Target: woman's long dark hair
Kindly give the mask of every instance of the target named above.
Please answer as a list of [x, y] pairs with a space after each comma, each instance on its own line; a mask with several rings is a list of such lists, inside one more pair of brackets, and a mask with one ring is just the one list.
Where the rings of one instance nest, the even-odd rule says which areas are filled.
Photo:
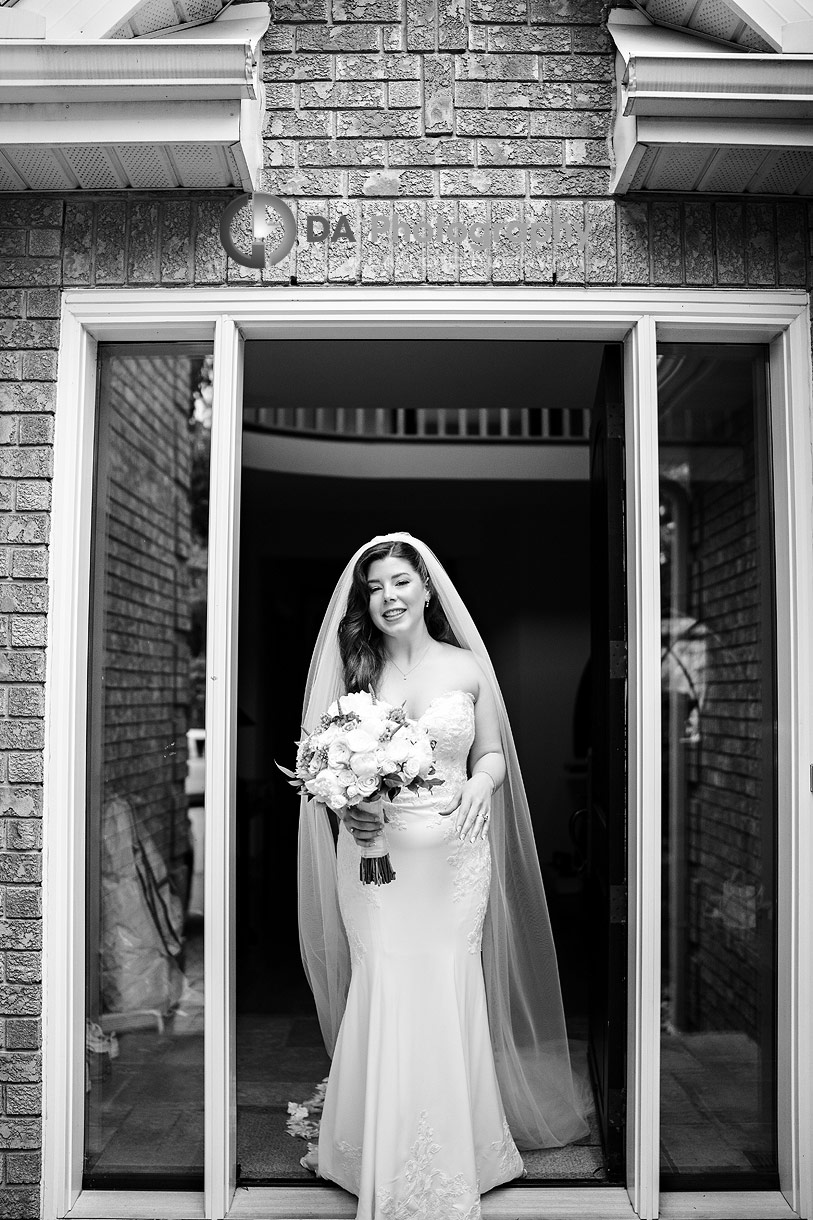
[[338, 630], [338, 636], [345, 688], [348, 693], [376, 688], [387, 658], [383, 635], [374, 624], [369, 613], [370, 592], [366, 581], [369, 568], [374, 561], [389, 557], [395, 557], [407, 561], [423, 582], [428, 583], [433, 595], [425, 612], [425, 623], [430, 635], [437, 640], [457, 645], [451, 626], [431, 586], [427, 569], [419, 552], [408, 542], [394, 540], [373, 545], [361, 555], [355, 565], [345, 613]]

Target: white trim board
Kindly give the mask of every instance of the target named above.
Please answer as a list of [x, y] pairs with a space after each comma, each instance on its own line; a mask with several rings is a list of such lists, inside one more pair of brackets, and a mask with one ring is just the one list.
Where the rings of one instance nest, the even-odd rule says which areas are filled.
[[[809, 1150], [813, 1145], [812, 1041], [813, 961], [801, 931], [812, 919], [808, 879], [813, 873], [813, 798], [808, 787], [813, 641], [813, 560], [808, 552], [813, 529], [813, 460], [811, 456], [810, 315], [804, 291], [368, 287], [210, 289], [76, 290], [64, 294], [59, 369], [46, 677], [45, 838], [45, 1009], [44, 1220], [94, 1210], [100, 1201], [80, 1192], [83, 1100], [83, 901], [84, 777], [88, 598], [96, 341], [213, 340], [217, 333], [212, 468], [220, 473], [224, 519], [212, 529], [209, 568], [227, 582], [235, 569], [233, 517], [240, 500], [235, 463], [239, 451], [240, 341], [258, 338], [478, 338], [627, 340], [635, 372], [628, 384], [628, 507], [641, 532], [628, 553], [633, 562], [627, 599], [640, 624], [631, 658], [631, 837], [630, 1011], [635, 1017], [628, 1039], [628, 1096], [633, 1107], [628, 1155], [629, 1194], [641, 1220], [653, 1220], [671, 1197], [658, 1198], [657, 1117], [659, 1002], [652, 976], [658, 948], [652, 931], [639, 926], [655, 891], [653, 831], [643, 814], [645, 801], [659, 798], [646, 710], [658, 707], [660, 668], [653, 662], [652, 623], [658, 619], [653, 568], [652, 472], [634, 473], [634, 448], [651, 463], [654, 339], [773, 343], [774, 483], [783, 501], [777, 516], [788, 543], [778, 554], [780, 670], [780, 774], [785, 766], [782, 816], [791, 820], [791, 832], [783, 865], [787, 930], [780, 952], [782, 1000], [792, 1005], [780, 1070], [781, 1083], [794, 1082], [789, 1096], [780, 1096], [783, 1193], [799, 1216], [813, 1216]], [[207, 880], [207, 928], [219, 927], [209, 951], [208, 985], [222, 988], [206, 1005], [209, 1046], [230, 1048], [223, 1058], [208, 1057], [207, 1096], [215, 1114], [209, 1119], [205, 1215], [218, 1220], [245, 1203], [233, 1184], [232, 1015], [223, 987], [230, 976], [228, 917], [231, 845], [221, 826], [222, 858]], [[211, 751], [207, 781], [228, 807], [233, 791], [233, 739], [229, 734], [235, 664], [236, 600], [227, 593], [215, 615], [206, 672], [219, 690], [206, 712], [232, 749]], [[505, 1211], [497, 1211], [497, 1195], [484, 1197], [484, 1216], [545, 1215], [540, 1206], [555, 1200], [550, 1187], [505, 1190]], [[581, 1216], [607, 1216], [609, 1187], [558, 1193]], [[144, 1217], [150, 1206], [143, 1192], [116, 1192], [121, 1215]], [[745, 1218], [768, 1196], [736, 1195]], [[246, 1195], [269, 1216], [265, 1200], [251, 1190]], [[292, 1191], [282, 1187], [276, 1201], [290, 1205]]]

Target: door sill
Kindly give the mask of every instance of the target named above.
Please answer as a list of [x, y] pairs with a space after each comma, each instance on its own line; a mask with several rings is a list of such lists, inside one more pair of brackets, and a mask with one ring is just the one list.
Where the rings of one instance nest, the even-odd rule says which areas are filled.
[[[545, 1186], [540, 1188], [526, 1187], [496, 1188], [482, 1196], [482, 1220], [578, 1220], [593, 1216], [600, 1220], [636, 1220], [626, 1189], [621, 1187], [558, 1188]], [[323, 1186], [301, 1187], [238, 1187], [226, 1220], [352, 1220], [356, 1213], [357, 1199], [353, 1194], [327, 1184]]]
[[660, 1196], [660, 1220], [735, 1220], [791, 1220], [799, 1214], [794, 1212], [781, 1191], [759, 1191], [662, 1192]]
[[67, 1214], [68, 1220], [140, 1220], [204, 1220], [204, 1196], [202, 1192], [138, 1191], [124, 1191], [82, 1190], [72, 1208]]

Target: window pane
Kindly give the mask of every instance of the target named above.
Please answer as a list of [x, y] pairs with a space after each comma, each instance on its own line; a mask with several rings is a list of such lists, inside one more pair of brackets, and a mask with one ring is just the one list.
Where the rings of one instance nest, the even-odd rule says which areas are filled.
[[765, 349], [759, 347], [663, 344], [658, 348], [659, 411], [663, 753], [662, 1171], [667, 1188], [693, 1187], [692, 1174], [722, 1188], [727, 1177], [750, 1187], [778, 1187], [776, 1150], [775, 735], [774, 586]]
[[88, 787], [85, 1187], [203, 1187], [203, 813], [205, 652], [211, 357], [187, 346], [128, 345], [100, 349], [91, 610]]

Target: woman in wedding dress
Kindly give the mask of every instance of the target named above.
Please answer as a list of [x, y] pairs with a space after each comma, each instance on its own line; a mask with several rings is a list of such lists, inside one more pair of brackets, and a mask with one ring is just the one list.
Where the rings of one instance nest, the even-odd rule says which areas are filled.
[[[324, 809], [303, 799], [299, 843], [300, 931], [303, 959], [332, 1061], [320, 1127], [316, 1173], [358, 1196], [357, 1220], [479, 1220], [481, 1194], [525, 1173], [519, 1148], [558, 1147], [588, 1133], [571, 1073], [554, 951], [528, 811], [505, 707], [485, 647], [449, 577], [428, 547], [408, 534], [376, 538], [352, 557], [330, 604], [311, 665], [303, 724], [309, 729], [337, 694], [370, 689], [420, 723], [435, 741], [435, 771], [442, 785], [342, 811], [336, 849]], [[395, 877], [389, 884], [364, 884], [359, 875], [360, 850], [382, 827]]]

